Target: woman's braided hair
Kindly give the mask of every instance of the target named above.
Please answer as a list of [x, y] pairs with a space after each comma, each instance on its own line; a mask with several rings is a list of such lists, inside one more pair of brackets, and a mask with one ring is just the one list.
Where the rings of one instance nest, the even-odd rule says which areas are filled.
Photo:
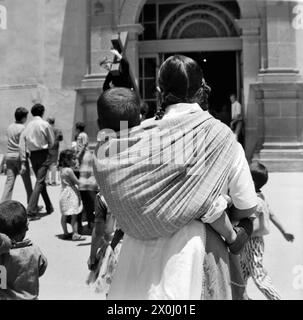
[[156, 115], [156, 119], [159, 120], [164, 116], [165, 110], [169, 105], [180, 103], [198, 103], [204, 111], [208, 109], [208, 101], [211, 89], [205, 82], [202, 70], [198, 64], [191, 58], [180, 55], [176, 55], [170, 57], [161, 65], [158, 76], [159, 85], [161, 93], [160, 100], [160, 108]]

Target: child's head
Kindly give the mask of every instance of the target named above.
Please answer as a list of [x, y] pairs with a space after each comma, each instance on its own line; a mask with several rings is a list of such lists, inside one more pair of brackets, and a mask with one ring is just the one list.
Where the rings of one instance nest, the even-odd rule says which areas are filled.
[[28, 229], [28, 222], [27, 213], [25, 208], [20, 202], [16, 201], [9, 200], [4, 202], [0, 204], [0, 232], [8, 236], [12, 240], [19, 242], [23, 240], [25, 236]]
[[15, 110], [15, 118], [16, 122], [24, 124], [27, 121], [28, 111], [26, 108], [20, 107]]
[[232, 93], [230, 96], [230, 100], [232, 104], [233, 103], [237, 101], [237, 99], [236, 94]]
[[256, 192], [257, 191], [258, 193], [262, 187], [267, 183], [268, 179], [268, 172], [265, 166], [259, 162], [257, 161], [255, 161], [250, 164], [250, 169], [254, 183]]
[[140, 124], [140, 102], [135, 92], [127, 88], [116, 87], [105, 91], [102, 93], [97, 102], [98, 122], [100, 129], [111, 129], [117, 132], [120, 131], [120, 121], [128, 121], [128, 128], [134, 127]]
[[75, 126], [76, 130], [76, 135], [78, 135], [82, 132], [84, 132], [86, 126], [85, 123], [81, 122], [77, 122]]
[[61, 152], [59, 158], [59, 167], [63, 168], [67, 167], [70, 168], [74, 166], [75, 162], [75, 155], [74, 151], [70, 149], [66, 149]]
[[149, 111], [149, 107], [147, 103], [142, 101], [140, 105], [140, 111], [141, 117], [141, 121], [145, 120]]

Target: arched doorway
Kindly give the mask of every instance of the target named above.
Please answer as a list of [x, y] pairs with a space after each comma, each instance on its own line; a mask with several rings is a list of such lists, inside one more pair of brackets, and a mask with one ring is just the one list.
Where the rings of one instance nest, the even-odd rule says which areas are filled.
[[158, 66], [170, 55], [177, 53], [184, 54], [193, 58], [199, 63], [204, 71], [206, 80], [212, 88], [213, 92], [211, 102], [212, 109], [220, 112], [224, 106], [229, 106], [229, 93], [237, 93], [241, 99], [242, 92], [241, 52], [242, 48], [239, 29], [235, 21], [240, 18], [240, 10], [236, 1], [220, 2], [211, 1], [182, 2], [148, 0], [143, 7], [137, 22], [141, 23], [144, 27], [144, 32], [139, 37], [138, 49], [139, 53], [139, 85], [142, 97], [152, 106], [152, 113], [156, 107], [156, 99], [155, 82]]

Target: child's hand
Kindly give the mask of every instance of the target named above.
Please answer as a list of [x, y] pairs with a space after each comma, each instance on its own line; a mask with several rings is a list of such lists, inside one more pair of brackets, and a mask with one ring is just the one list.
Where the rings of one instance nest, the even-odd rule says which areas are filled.
[[27, 169], [25, 164], [23, 163], [22, 163], [20, 171], [20, 175], [24, 175], [26, 173]]
[[284, 233], [284, 237], [287, 241], [292, 242], [294, 241], [294, 235], [289, 233]]
[[87, 264], [88, 265], [88, 269], [92, 271], [97, 267], [98, 259], [97, 261], [96, 257], [89, 257]]

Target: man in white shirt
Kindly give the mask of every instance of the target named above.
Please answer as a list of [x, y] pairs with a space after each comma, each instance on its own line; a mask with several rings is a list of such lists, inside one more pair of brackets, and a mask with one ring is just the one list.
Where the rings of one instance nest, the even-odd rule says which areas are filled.
[[241, 104], [237, 101], [237, 98], [235, 94], [231, 94], [230, 96], [231, 106], [231, 121], [230, 126], [233, 131], [234, 132], [237, 139], [238, 140], [239, 140], [239, 136], [241, 132], [243, 124], [242, 122], [243, 120], [242, 112], [242, 108]]
[[41, 194], [45, 203], [46, 210], [47, 214], [51, 214], [54, 210], [48, 195], [45, 181], [49, 166], [51, 161], [50, 157], [49, 150], [54, 145], [55, 139], [53, 130], [49, 123], [42, 119], [45, 109], [43, 105], [39, 104], [36, 104], [32, 107], [31, 112], [34, 118], [30, 121], [25, 129], [22, 133], [20, 139], [20, 156], [22, 164], [21, 170], [26, 170], [24, 163], [26, 158], [26, 150], [30, 151], [30, 158], [37, 180], [32, 194], [29, 201], [27, 210], [30, 218], [34, 219], [38, 217], [37, 206], [40, 193]]

